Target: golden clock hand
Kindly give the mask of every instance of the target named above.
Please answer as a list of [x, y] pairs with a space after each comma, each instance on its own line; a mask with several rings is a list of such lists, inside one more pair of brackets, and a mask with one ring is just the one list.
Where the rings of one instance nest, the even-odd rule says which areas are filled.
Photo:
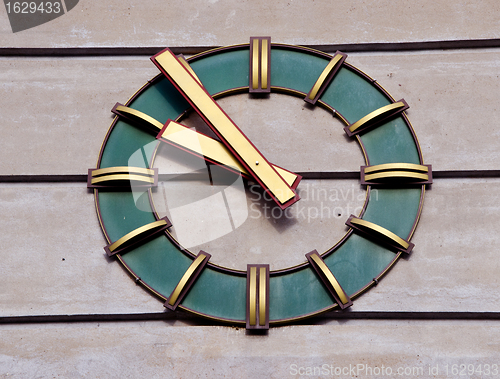
[[299, 200], [299, 196], [248, 139], [197, 80], [193, 77], [185, 67], [168, 48], [151, 58], [153, 62], [167, 78], [179, 91], [193, 107], [203, 120], [207, 123], [228, 149], [257, 182], [269, 193], [282, 210]]
[[[112, 112], [133, 122], [144, 126], [153, 131], [158, 133], [157, 138], [159, 140], [188, 151], [209, 161], [227, 168], [235, 169], [248, 179], [253, 178], [233, 155], [229, 151], [224, 144], [204, 134], [200, 133], [172, 120], [168, 120], [165, 125], [152, 117], [138, 110], [117, 103], [113, 108]], [[295, 189], [302, 178], [303, 177], [287, 170], [276, 165], [272, 164], [274, 168], [283, 178], [291, 188]]]
[[[208, 161], [234, 169], [242, 173], [242, 175], [248, 178], [253, 178], [240, 163], [229, 151], [224, 144], [208, 136], [193, 130], [179, 123], [169, 120], [160, 132], [157, 138], [163, 141], [203, 157]], [[291, 188], [295, 189], [302, 177], [301, 176], [273, 164], [273, 167]]]

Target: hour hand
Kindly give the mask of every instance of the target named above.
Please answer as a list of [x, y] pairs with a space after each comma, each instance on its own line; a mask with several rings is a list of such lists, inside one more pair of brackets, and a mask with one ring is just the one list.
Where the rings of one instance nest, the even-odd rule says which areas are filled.
[[[240, 172], [245, 178], [252, 178], [245, 168], [234, 157], [222, 143], [208, 136], [193, 130], [179, 123], [169, 120], [162, 129], [157, 137], [160, 140], [202, 157], [208, 161], [225, 167], [233, 171]], [[292, 189], [296, 188], [302, 177], [276, 165], [272, 164], [273, 167]]]
[[243, 133], [204, 88], [169, 49], [165, 50], [150, 58], [167, 78], [172, 83], [219, 138], [229, 151], [247, 171], [270, 195], [281, 209], [286, 208], [300, 199], [295, 191], [276, 170], [273, 166], [260, 152]]
[[[238, 172], [248, 179], [252, 178], [251, 176], [233, 155], [229, 151], [224, 144], [206, 135], [191, 129], [186, 126], [172, 120], [168, 120], [164, 125], [160, 122], [152, 117], [138, 110], [117, 103], [111, 111], [118, 115], [147, 128], [157, 134], [157, 139], [189, 152], [195, 155], [203, 158], [209, 162], [219, 165], [232, 171]], [[274, 169], [281, 175], [291, 188], [295, 189], [302, 178], [302, 177], [285, 169], [273, 164]]]

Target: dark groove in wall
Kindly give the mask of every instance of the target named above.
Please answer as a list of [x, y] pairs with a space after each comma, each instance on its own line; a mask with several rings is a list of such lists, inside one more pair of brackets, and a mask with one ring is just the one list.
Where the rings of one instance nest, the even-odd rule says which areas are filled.
[[87, 175], [0, 175], [0, 183], [62, 183], [87, 182]]
[[[345, 52], [384, 52], [415, 51], [457, 49], [496, 48], [500, 47], [500, 39], [471, 39], [469, 40], [455, 40], [408, 42], [366, 43], [338, 44], [304, 45], [304, 46], [327, 52], [334, 52], [338, 50]], [[152, 56], [166, 47], [164, 46], [157, 47], [152, 46], [148, 47], [82, 47], [60, 48], [22, 48], [8, 47], [0, 48], [0, 56], [7, 57], [78, 57], [101, 56], [119, 56], [142, 55]], [[184, 54], [189, 55], [196, 54], [219, 46], [190, 46], [188, 47], [171, 47], [172, 51], [176, 54]]]
[[[109, 322], [146, 321], [154, 321], [161, 320], [165, 321], [180, 320], [188, 322], [192, 322], [197, 325], [224, 325], [213, 321], [197, 317], [184, 313], [165, 311], [166, 312], [118, 314], [87, 314], [65, 315], [36, 315], [0, 317], [0, 324], [33, 324], [46, 323]], [[323, 321], [336, 320], [464, 320], [487, 320], [500, 321], [500, 312], [390, 312], [361, 312], [334, 312], [328, 313], [322, 316], [314, 317], [300, 322], [301, 325], [314, 325], [319, 324]]]
[[[0, 183], [87, 183], [87, 175], [0, 175]], [[500, 178], [500, 170], [459, 170], [455, 171], [433, 171], [433, 179], [448, 179], [471, 178]], [[337, 172], [295, 172], [300, 175], [305, 179], [349, 179], [360, 180], [360, 173], [355, 171]], [[160, 175], [159, 180], [169, 180], [172, 178], [168, 175]]]

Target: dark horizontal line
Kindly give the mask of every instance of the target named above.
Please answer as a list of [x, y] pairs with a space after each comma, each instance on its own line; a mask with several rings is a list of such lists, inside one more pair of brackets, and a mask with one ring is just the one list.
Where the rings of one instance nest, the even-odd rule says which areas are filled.
[[[303, 46], [327, 52], [335, 52], [337, 49], [345, 52], [376, 52], [409, 51], [435, 50], [454, 49], [496, 48], [500, 46], [500, 39], [470, 39], [464, 40], [423, 41], [407, 42], [363, 43], [334, 44], [306, 45]], [[0, 56], [9, 57], [69, 57], [92, 56], [116, 56], [145, 55], [150, 56], [154, 55], [165, 48], [167, 46], [150, 46], [148, 47], [139, 46], [135, 47], [80, 47], [42, 48], [24, 47], [20, 48], [12, 47], [8, 47], [0, 48]], [[195, 54], [220, 46], [188, 46], [184, 47], [170, 47], [175, 54]]]
[[[434, 179], [443, 179], [448, 178], [452, 179], [465, 178], [500, 178], [500, 170], [447, 170], [443, 171], [432, 171], [432, 175]], [[303, 173], [297, 172], [297, 174], [302, 175], [304, 179], [360, 179], [360, 173], [355, 171], [346, 171], [344, 172], [305, 172]]]
[[445, 312], [441, 311], [433, 312], [407, 312], [403, 311], [387, 312], [368, 311], [348, 312], [332, 312], [316, 318], [333, 319], [343, 319], [352, 320], [359, 319], [382, 320], [500, 320], [500, 312]]
[[464, 49], [487, 48], [495, 48], [500, 47], [500, 39], [472, 39], [468, 40], [455, 40], [433, 41], [400, 42], [380, 43], [336, 44], [338, 45], [312, 45], [308, 46], [322, 51], [331, 52], [338, 50], [345, 52], [380, 52], [403, 51], [445, 50], [448, 49]]
[[446, 170], [448, 171], [432, 171], [433, 178], [439, 178], [437, 179], [448, 178], [453, 178], [451, 179], [460, 178], [500, 178], [500, 170], [459, 170], [453, 171]]
[[[443, 179], [447, 178], [451, 179], [468, 178], [500, 178], [500, 170], [450, 170], [445, 171], [433, 171], [432, 174], [434, 179]], [[349, 179], [360, 180], [360, 172], [356, 171], [316, 172], [293, 172], [303, 177], [303, 179], [315, 180], [324, 179]], [[192, 179], [198, 179], [206, 176], [205, 172], [197, 175], [196, 174], [172, 175], [159, 175], [159, 180], [188, 180], [188, 177], [192, 177]]]
[[[0, 183], [87, 183], [87, 175], [83, 174], [81, 175], [0, 175]], [[500, 170], [448, 170], [446, 171], [433, 171], [433, 179], [439, 179], [480, 178], [500, 178]], [[335, 172], [295, 172], [300, 175], [305, 179], [354, 179], [359, 180], [361, 174], [356, 171], [339, 171]], [[163, 174], [159, 176], [159, 180], [179, 180], [180, 175], [175, 175]], [[183, 177], [194, 179], [199, 179], [199, 175], [192, 174]], [[203, 177], [207, 176], [203, 173]]]
[[346, 171], [342, 172], [296, 172], [296, 174], [300, 175], [305, 179], [360, 179], [360, 173], [353, 171]]
[[60, 182], [64, 183], [79, 182], [87, 182], [87, 175], [0, 175], [0, 183], [55, 183]]
[[[121, 314], [86, 314], [64, 315], [37, 315], [15, 316], [0, 317], [0, 324], [26, 324], [49, 323], [105, 322], [121, 322], [169, 320], [183, 320], [198, 325], [219, 325], [224, 324], [219, 322], [198, 317], [182, 312], [176, 312], [166, 311], [164, 312]], [[378, 312], [362, 311], [358, 312], [344, 311], [335, 311], [298, 322], [303, 325], [312, 325], [319, 324], [323, 321], [334, 320], [461, 320], [465, 321], [470, 320], [496, 320], [500, 321], [500, 312]]]
[[84, 322], [106, 322], [129, 321], [148, 321], [161, 320], [176, 319], [177, 317], [174, 312], [158, 312], [154, 313], [122, 314], [86, 314], [64, 315], [36, 315], [18, 316], [0, 317], [0, 324], [36, 323], [61, 323]]
[[[432, 171], [433, 179], [443, 179], [448, 178], [452, 179], [465, 178], [500, 178], [500, 170], [448, 170], [444, 171]], [[300, 175], [305, 179], [360, 179], [360, 173], [356, 171], [346, 171], [342, 172], [295, 172]]]
[[[0, 48], [0, 56], [9, 57], [89, 57], [112, 56], [128, 56], [141, 55], [152, 56], [163, 50], [167, 46], [157, 47], [89, 47], [35, 48], [22, 48], [10, 47]], [[184, 54], [189, 55], [203, 52], [213, 48], [212, 46], [193, 46], [191, 47], [172, 47], [171, 50], [176, 54]]]

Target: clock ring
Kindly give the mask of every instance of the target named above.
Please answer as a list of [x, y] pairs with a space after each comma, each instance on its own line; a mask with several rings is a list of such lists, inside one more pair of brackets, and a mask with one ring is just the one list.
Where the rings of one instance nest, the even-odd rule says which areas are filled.
[[[155, 208], [151, 189], [158, 181], [158, 172], [153, 167], [161, 127], [169, 120], [180, 120], [192, 108], [175, 87], [161, 74], [150, 80], [131, 97], [125, 105], [117, 105], [114, 109], [116, 116], [103, 142], [96, 169], [89, 170], [89, 185], [94, 191], [98, 219], [108, 243], [107, 252], [121, 262], [135, 280], [165, 302], [165, 306], [172, 310], [180, 309], [215, 321], [257, 329], [289, 323], [330, 311], [349, 307], [354, 299], [376, 284], [402, 256], [410, 255], [413, 247], [411, 240], [421, 213], [426, 186], [432, 182], [432, 167], [424, 163], [416, 135], [405, 113], [409, 105], [402, 99], [397, 101], [373, 79], [347, 62], [345, 54], [338, 52], [333, 55], [307, 48], [274, 43], [262, 38], [255, 42], [214, 49], [188, 58], [186, 66], [214, 98], [233, 95], [254, 90], [259, 93], [268, 91], [302, 97], [313, 106], [322, 106], [345, 124], [345, 134], [357, 140], [364, 154], [365, 166], [360, 167], [360, 183], [367, 188], [363, 211], [346, 219], [347, 234], [327, 251], [304, 251], [303, 263], [284, 269], [271, 271], [268, 264], [248, 265], [247, 271], [228, 268], [212, 263], [209, 251], [192, 252], [183, 248], [169, 232], [170, 220], [160, 217]], [[130, 165], [130, 156], [141, 153], [142, 164]]]

